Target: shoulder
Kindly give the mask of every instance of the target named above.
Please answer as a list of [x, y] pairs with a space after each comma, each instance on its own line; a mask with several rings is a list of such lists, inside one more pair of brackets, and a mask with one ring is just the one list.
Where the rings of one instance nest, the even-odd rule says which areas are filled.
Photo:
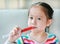
[[48, 34], [48, 38], [46, 42], [55, 43], [55, 44], [59, 42], [59, 41], [55, 34], [49, 33]]
[[48, 38], [52, 38], [55, 37], [56, 39], [56, 35], [51, 33], [46, 33], [48, 34]]

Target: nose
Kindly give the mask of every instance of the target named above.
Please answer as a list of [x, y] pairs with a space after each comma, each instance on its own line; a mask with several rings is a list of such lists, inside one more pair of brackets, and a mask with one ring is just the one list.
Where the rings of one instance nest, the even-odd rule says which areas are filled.
[[34, 19], [31, 21], [32, 25], [36, 25], [36, 19]]

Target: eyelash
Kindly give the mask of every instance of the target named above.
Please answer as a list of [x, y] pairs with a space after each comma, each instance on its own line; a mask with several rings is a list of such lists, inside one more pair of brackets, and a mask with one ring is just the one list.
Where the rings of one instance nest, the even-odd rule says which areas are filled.
[[[41, 18], [36, 18], [39, 20], [41, 20]], [[30, 19], [33, 19], [33, 17], [30, 17]]]
[[41, 18], [38, 18], [38, 20], [41, 20]]
[[33, 17], [30, 17], [30, 19], [33, 19]]

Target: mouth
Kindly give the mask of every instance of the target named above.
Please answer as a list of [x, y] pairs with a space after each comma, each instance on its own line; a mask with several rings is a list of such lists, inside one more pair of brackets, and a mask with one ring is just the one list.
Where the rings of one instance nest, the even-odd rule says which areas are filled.
[[38, 27], [33, 27], [36, 28]]
[[34, 30], [35, 29], [38, 28], [36, 26], [32, 26]]

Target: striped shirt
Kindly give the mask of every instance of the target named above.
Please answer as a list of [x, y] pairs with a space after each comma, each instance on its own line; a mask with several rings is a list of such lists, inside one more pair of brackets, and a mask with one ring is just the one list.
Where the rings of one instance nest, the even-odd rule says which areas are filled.
[[47, 32], [47, 37], [46, 41], [42, 42], [44, 43], [39, 43], [35, 41], [30, 39], [29, 35], [23, 36], [21, 36], [21, 37], [17, 39], [17, 44], [59, 44], [59, 41], [54, 34], [49, 34], [51, 33], [48, 34]]

